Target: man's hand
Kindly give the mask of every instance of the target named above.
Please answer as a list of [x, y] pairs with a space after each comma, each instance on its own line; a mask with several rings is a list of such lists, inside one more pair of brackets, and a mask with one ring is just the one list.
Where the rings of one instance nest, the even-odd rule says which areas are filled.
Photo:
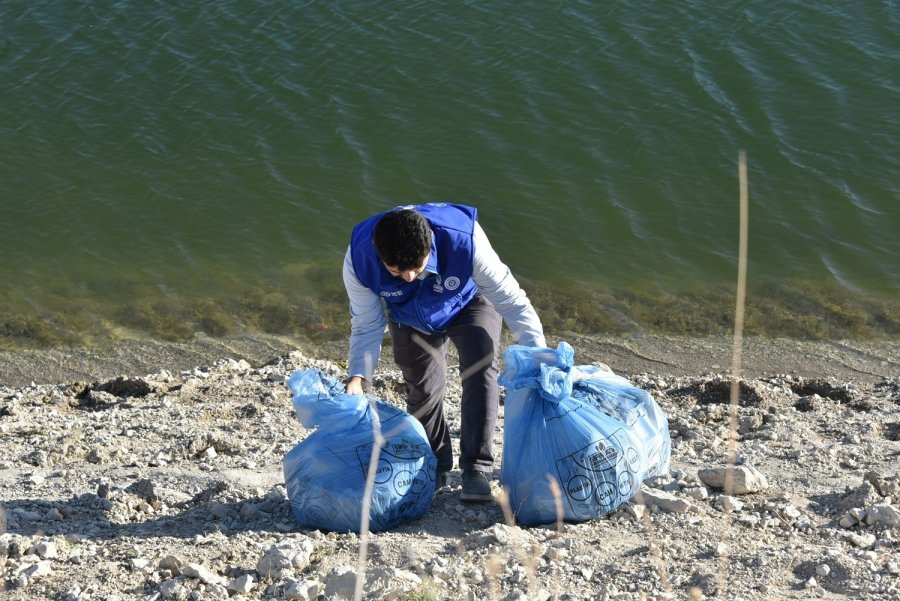
[[352, 376], [348, 381], [346, 385], [346, 393], [353, 395], [360, 395], [364, 394], [364, 385], [365, 381], [362, 377], [358, 376]]

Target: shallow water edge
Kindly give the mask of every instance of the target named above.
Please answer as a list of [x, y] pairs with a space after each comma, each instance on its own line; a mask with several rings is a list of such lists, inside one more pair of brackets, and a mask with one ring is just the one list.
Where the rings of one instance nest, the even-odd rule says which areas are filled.
[[[307, 339], [312, 347], [344, 340], [350, 331], [346, 294], [338, 274], [319, 266], [261, 284], [229, 285], [220, 282], [179, 290], [166, 290], [122, 280], [60, 284], [50, 300], [37, 304], [26, 294], [0, 293], [0, 350], [52, 349], [62, 347], [104, 347], [125, 340], [191, 341], [198, 337], [215, 338], [282, 336]], [[621, 336], [627, 334], [671, 335], [697, 337], [733, 334], [735, 315], [734, 285], [711, 285], [676, 288], [649, 285], [609, 287], [587, 282], [548, 283], [520, 279], [551, 338], [573, 333], [588, 336]], [[900, 295], [859, 291], [815, 281], [755, 281], [749, 285], [743, 331], [746, 336], [808, 340], [900, 340]]]
[[[314, 341], [304, 337], [266, 335], [213, 338], [201, 334], [188, 341], [175, 342], [152, 339], [123, 340], [104, 346], [0, 351], [0, 386], [15, 387], [50, 383], [91, 382], [123, 375], [140, 376], [167, 370], [174, 373], [210, 365], [221, 359], [244, 359], [258, 367], [294, 351], [346, 366], [346, 340]], [[810, 341], [752, 336], [742, 340], [739, 373], [744, 379], [780, 374], [791, 374], [808, 378], [828, 378], [840, 381], [876, 382], [900, 377], [900, 342], [846, 340]], [[686, 336], [636, 333], [613, 336], [587, 336], [570, 331], [549, 336], [548, 344], [555, 345], [564, 340], [574, 346], [576, 365], [605, 363], [616, 372], [625, 375], [648, 373], [666, 377], [731, 373], [734, 354], [734, 338], [726, 335]], [[388, 341], [382, 353], [380, 369], [394, 369]], [[503, 347], [512, 343], [507, 334]], [[451, 344], [450, 359], [452, 364], [454, 351]]]

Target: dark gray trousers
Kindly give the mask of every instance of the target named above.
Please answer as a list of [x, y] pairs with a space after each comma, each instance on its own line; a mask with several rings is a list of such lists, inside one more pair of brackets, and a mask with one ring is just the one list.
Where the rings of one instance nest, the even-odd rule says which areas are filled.
[[488, 300], [478, 293], [453, 320], [443, 334], [429, 335], [407, 326], [390, 323], [394, 357], [403, 374], [408, 391], [407, 410], [422, 423], [437, 458], [437, 472], [449, 471], [454, 467], [450, 433], [443, 409], [443, 399], [446, 387], [446, 355], [448, 338], [458, 351], [462, 384], [460, 448], [459, 468], [490, 472], [494, 463], [492, 444], [498, 417], [499, 394], [497, 381], [498, 375], [498, 353], [502, 319]]

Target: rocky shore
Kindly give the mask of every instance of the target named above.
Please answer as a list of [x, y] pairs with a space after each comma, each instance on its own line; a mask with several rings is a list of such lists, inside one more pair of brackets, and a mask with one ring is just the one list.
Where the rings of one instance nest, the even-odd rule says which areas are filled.
[[[572, 337], [577, 364], [603, 362], [652, 394], [668, 416], [673, 446], [670, 476], [647, 481], [640, 496], [610, 516], [588, 522], [523, 528], [511, 523], [501, 502], [469, 506], [459, 502], [459, 472], [451, 473], [451, 486], [437, 493], [427, 516], [366, 539], [362, 591], [371, 599], [767, 599], [900, 599], [900, 371], [896, 344], [831, 343], [814, 346], [749, 341], [734, 421], [729, 406], [730, 341], [596, 340]], [[6, 353], [0, 363], [0, 598], [15, 600], [353, 599], [363, 543], [359, 535], [300, 530], [292, 518], [281, 471], [281, 457], [308, 434], [295, 419], [285, 380], [295, 370], [315, 367], [343, 379], [340, 348], [319, 352], [291, 351], [270, 341], [250, 349], [209, 344], [205, 354], [174, 351], [111, 354], [93, 364], [74, 355]], [[403, 381], [386, 356], [374, 383], [374, 396], [403, 407]], [[448, 398], [454, 435], [458, 434], [459, 375], [452, 372]], [[721, 488], [728, 468], [737, 486], [727, 497]], [[499, 475], [503, 411], [496, 437]], [[495, 477], [492, 486], [502, 501], [501, 486]], [[736, 465], [727, 467], [732, 449]]]

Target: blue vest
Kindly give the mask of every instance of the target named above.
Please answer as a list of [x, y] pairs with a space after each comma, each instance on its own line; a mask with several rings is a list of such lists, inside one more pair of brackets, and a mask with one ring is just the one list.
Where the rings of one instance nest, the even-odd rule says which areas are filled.
[[432, 248], [423, 278], [408, 282], [389, 273], [377, 255], [373, 242], [375, 225], [384, 213], [376, 215], [357, 225], [353, 230], [351, 238], [351, 256], [355, 273], [361, 283], [385, 300], [391, 320], [396, 323], [409, 326], [429, 334], [442, 333], [455, 316], [475, 295], [478, 289], [472, 277], [473, 265], [473, 236], [474, 224], [477, 219], [477, 209], [457, 204], [433, 203], [409, 207], [421, 213], [428, 220], [432, 233]]

